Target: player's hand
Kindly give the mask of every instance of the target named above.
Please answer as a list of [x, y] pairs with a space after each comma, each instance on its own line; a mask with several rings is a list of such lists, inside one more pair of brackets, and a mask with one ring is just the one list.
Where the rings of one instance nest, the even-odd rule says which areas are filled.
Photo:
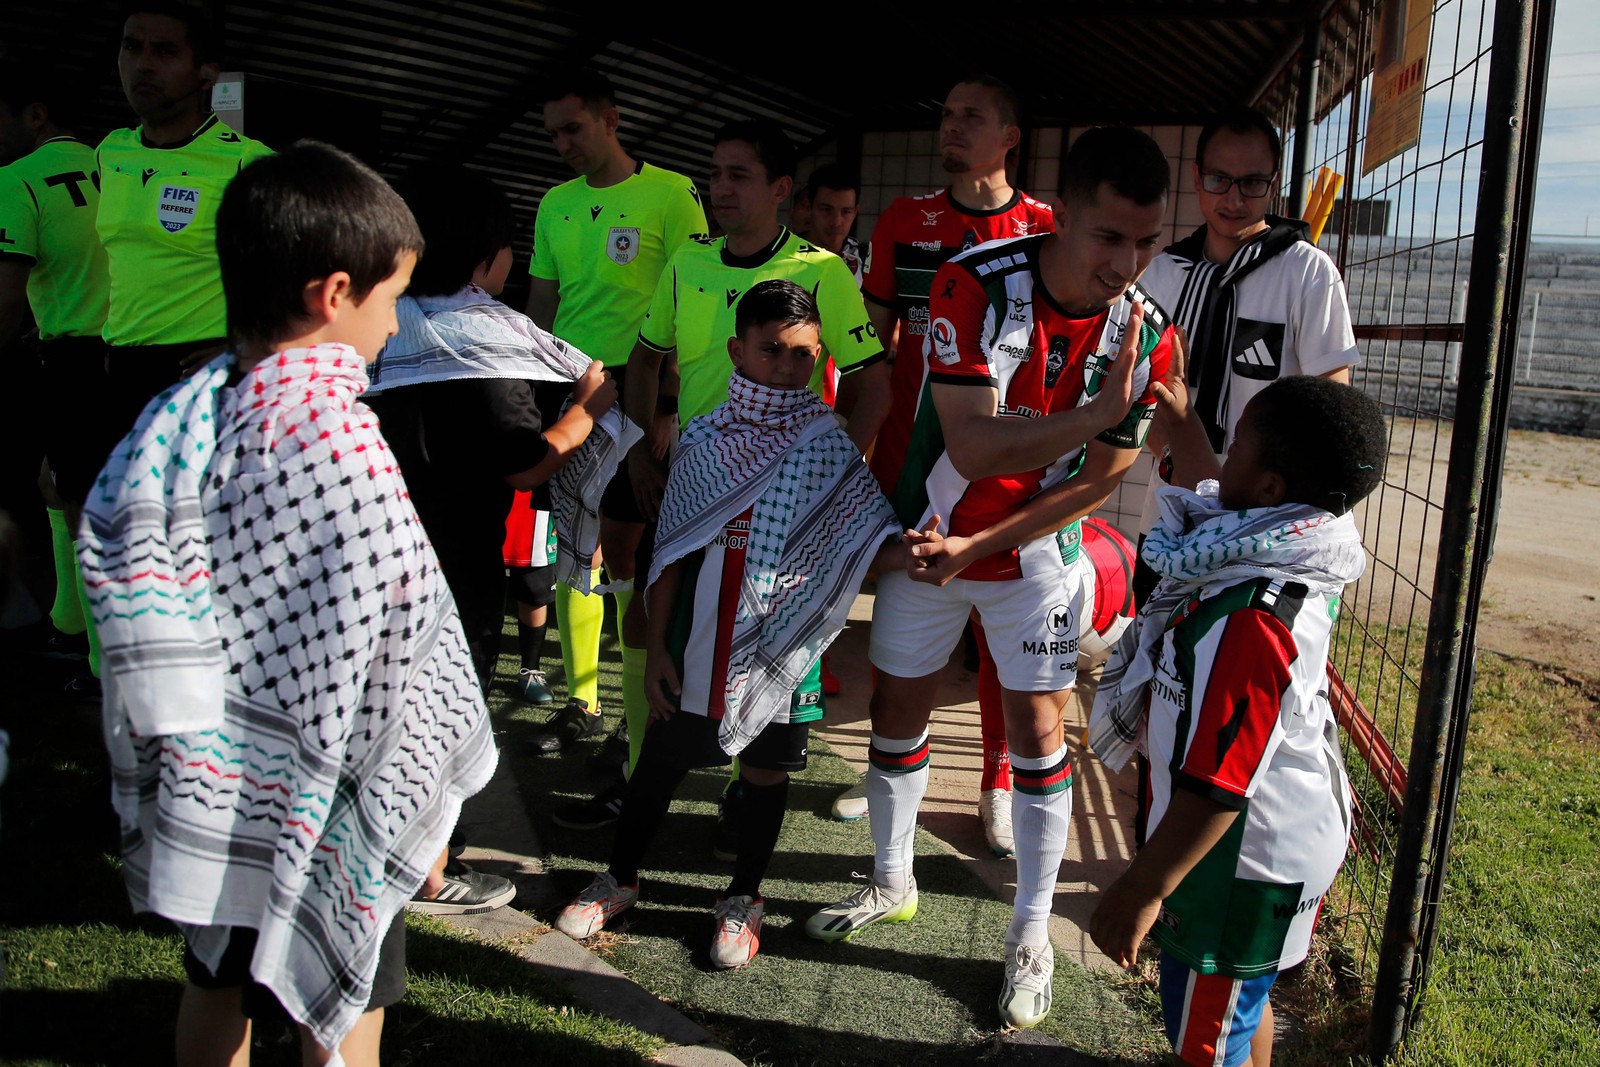
[[664, 720], [671, 717], [677, 709], [681, 695], [681, 684], [671, 657], [665, 649], [652, 646], [647, 652], [644, 686], [649, 712], [649, 721]]
[[597, 418], [617, 403], [618, 393], [615, 383], [599, 361], [592, 361], [573, 384], [573, 402], [586, 410], [592, 418]]
[[1122, 340], [1116, 357], [1102, 379], [1099, 390], [1086, 406], [1094, 410], [1101, 426], [1107, 430], [1123, 421], [1131, 407], [1133, 400], [1133, 380], [1138, 361], [1144, 311], [1143, 303], [1135, 300], [1122, 334]]
[[935, 528], [926, 527], [920, 531], [907, 531], [906, 540], [909, 545], [908, 576], [913, 580], [941, 586], [958, 576], [977, 557], [971, 539], [966, 537], [940, 535]]
[[1192, 410], [1192, 400], [1186, 380], [1187, 362], [1187, 336], [1182, 326], [1174, 323], [1171, 350], [1171, 360], [1165, 381], [1152, 383], [1158, 401], [1155, 415], [1155, 419], [1163, 431], [1186, 420]]
[[630, 450], [627, 458], [629, 479], [636, 503], [646, 522], [655, 522], [659, 516], [660, 506], [666, 482], [665, 464], [652, 455], [642, 441]]
[[1130, 968], [1136, 964], [1140, 946], [1159, 915], [1162, 900], [1152, 900], [1120, 878], [1103, 892], [1090, 920], [1089, 931], [1092, 942], [1108, 957], [1124, 968]]
[[649, 433], [650, 451], [657, 460], [666, 463], [679, 437], [679, 425], [677, 412], [657, 412], [653, 418]]

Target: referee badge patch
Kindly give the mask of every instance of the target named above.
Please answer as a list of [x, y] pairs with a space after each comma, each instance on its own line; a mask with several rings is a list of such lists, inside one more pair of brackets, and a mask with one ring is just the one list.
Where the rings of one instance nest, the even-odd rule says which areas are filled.
[[608, 235], [607, 252], [609, 258], [619, 265], [626, 265], [635, 259], [639, 250], [641, 234], [641, 229], [637, 227], [611, 227]]
[[186, 228], [196, 216], [200, 201], [200, 190], [178, 186], [164, 185], [162, 189], [157, 211], [157, 218], [164, 229], [171, 233], [176, 233]]

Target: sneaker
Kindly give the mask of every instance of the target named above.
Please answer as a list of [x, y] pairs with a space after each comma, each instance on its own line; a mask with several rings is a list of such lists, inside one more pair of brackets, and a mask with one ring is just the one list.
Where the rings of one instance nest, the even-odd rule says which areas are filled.
[[823, 694], [827, 696], [838, 696], [842, 691], [842, 685], [839, 679], [832, 671], [828, 656], [824, 654], [821, 659], [820, 679]]
[[865, 818], [869, 813], [865, 774], [858, 781], [858, 782], [839, 794], [834, 801], [832, 808], [832, 818], [841, 821], [853, 821]]
[[576, 940], [584, 940], [598, 932], [614, 917], [634, 904], [638, 896], [638, 886], [622, 887], [609, 872], [599, 872], [585, 890], [561, 911], [555, 923], [556, 929]]
[[978, 807], [978, 816], [982, 824], [986, 842], [995, 856], [1003, 858], [1015, 855], [1015, 845], [1012, 822], [1012, 793], [1005, 789], [992, 789], [982, 791]]
[[625, 717], [620, 719], [615, 729], [603, 741], [598, 751], [589, 757], [587, 767], [591, 776], [598, 778], [617, 777], [625, 774], [630, 750], [629, 734]]
[[509, 879], [475, 870], [458, 861], [448, 864], [444, 877], [446, 884], [439, 894], [430, 898], [415, 897], [405, 906], [408, 911], [438, 915], [464, 915], [488, 912], [508, 904], [515, 898], [517, 891]]
[[813, 938], [826, 941], [847, 940], [863, 927], [879, 921], [892, 922], [909, 922], [916, 914], [918, 898], [916, 884], [912, 878], [905, 894], [898, 896], [873, 881], [834, 905], [823, 908], [807, 921], [806, 934]]
[[1031, 1028], [1044, 1019], [1051, 1007], [1054, 964], [1052, 947], [1048, 945], [1041, 949], [1019, 944], [1008, 948], [1004, 983], [998, 1002], [999, 1013], [1006, 1026], [1016, 1028]]
[[764, 900], [742, 895], [719, 899], [712, 910], [716, 928], [710, 948], [710, 959], [712, 966], [718, 969], [734, 969], [748, 965], [757, 953], [760, 941], [760, 931], [764, 910]]
[[557, 825], [570, 830], [592, 830], [602, 828], [619, 819], [627, 786], [625, 782], [603, 790], [588, 800], [570, 803], [554, 811], [550, 817]]
[[554, 702], [555, 696], [544, 673], [538, 669], [522, 668], [519, 672], [519, 690], [527, 701], [536, 705], [547, 705]]
[[739, 841], [737, 821], [739, 804], [743, 797], [742, 782], [735, 781], [719, 796], [717, 817], [712, 840], [712, 850], [714, 858], [723, 862], [736, 862], [739, 849]]
[[600, 713], [589, 714], [587, 701], [573, 697], [568, 703], [548, 719], [528, 743], [529, 752], [536, 754], [556, 754], [570, 744], [578, 740], [599, 735], [603, 730], [603, 719]]

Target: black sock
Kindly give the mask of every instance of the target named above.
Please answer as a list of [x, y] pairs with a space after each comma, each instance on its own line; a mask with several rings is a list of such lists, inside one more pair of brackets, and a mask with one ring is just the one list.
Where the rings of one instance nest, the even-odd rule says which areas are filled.
[[747, 780], [741, 780], [742, 792], [736, 806], [738, 850], [733, 878], [725, 895], [760, 898], [760, 884], [765, 875], [775, 849], [786, 810], [788, 782], [786, 778], [775, 785], [757, 786]]
[[548, 623], [531, 626], [518, 620], [518, 645], [522, 669], [539, 670]]
[[627, 785], [616, 831], [609, 871], [620, 885], [633, 886], [638, 882], [638, 868], [668, 809], [672, 798], [688, 771], [687, 766], [667, 758], [660, 758], [660, 750], [653, 752], [647, 747], [641, 754]]

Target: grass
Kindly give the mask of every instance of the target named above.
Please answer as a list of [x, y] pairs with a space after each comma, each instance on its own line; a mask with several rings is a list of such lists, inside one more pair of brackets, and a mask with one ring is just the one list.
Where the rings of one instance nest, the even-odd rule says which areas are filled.
[[[4, 992], [0, 996], [0, 1064], [163, 1064], [171, 1059], [173, 1027], [183, 982], [181, 938], [163, 921], [131, 915], [119, 870], [117, 835], [96, 709], [64, 704], [53, 697], [60, 682], [35, 661], [8, 662], [13, 689], [0, 714], [0, 725], [11, 733], [12, 772], [5, 787], [0, 849], [8, 858], [8, 891], [0, 901], [0, 947], [4, 953]], [[529, 966], [506, 947], [483, 944], [427, 917], [408, 916], [408, 991], [406, 999], [386, 1014], [383, 1061], [392, 1065], [477, 1065], [496, 1061], [618, 1065], [644, 1063], [663, 1042], [584, 1008], [560, 985]], [[298, 1047], [287, 1026], [258, 1026], [254, 1063], [272, 1066], [299, 1063]]]

